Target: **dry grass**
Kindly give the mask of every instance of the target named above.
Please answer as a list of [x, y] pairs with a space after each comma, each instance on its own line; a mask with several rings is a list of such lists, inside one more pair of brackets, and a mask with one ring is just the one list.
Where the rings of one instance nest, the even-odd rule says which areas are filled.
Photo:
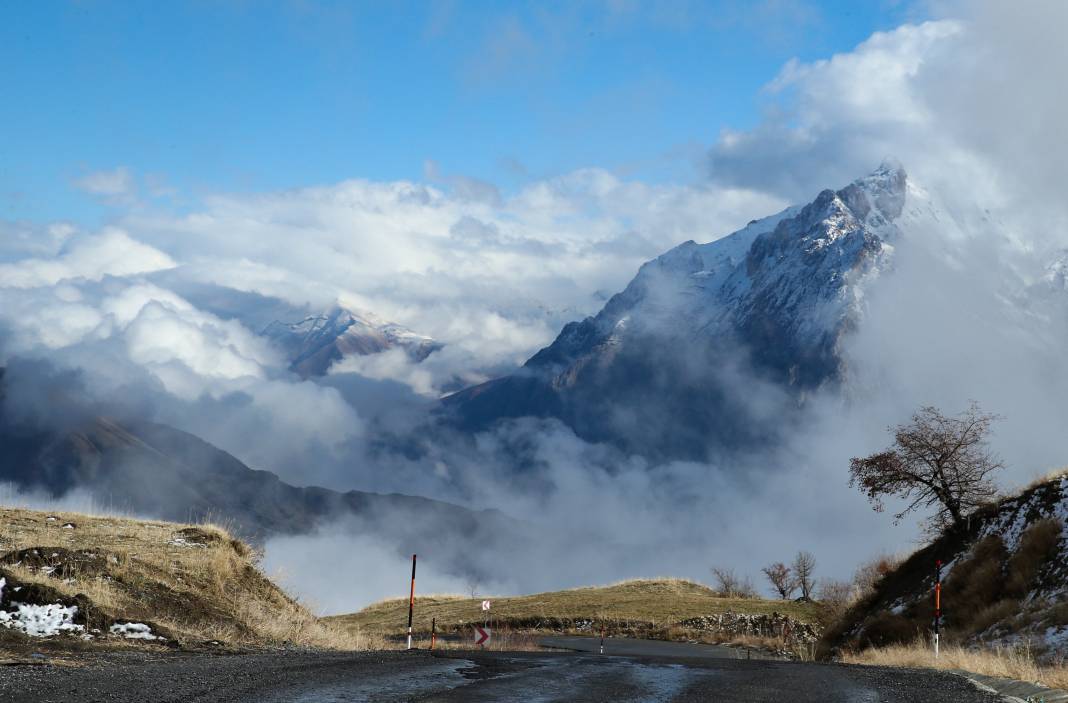
[[[738, 613], [767, 614], [778, 612], [799, 620], [812, 622], [816, 621], [818, 605], [775, 600], [724, 598], [708, 587], [682, 579], [627, 580], [607, 586], [578, 588], [524, 596], [491, 598], [490, 624], [521, 631], [592, 631], [594, 623], [606, 621], [614, 632], [646, 631], [652, 628], [668, 629], [683, 619], [732, 611]], [[439, 633], [457, 631], [486, 620], [480, 606], [483, 597], [472, 598], [449, 595], [416, 597], [414, 629], [421, 634], [429, 633], [432, 619], [436, 619]], [[350, 629], [392, 636], [401, 634], [406, 628], [408, 599], [392, 599], [376, 603], [356, 613], [326, 619]]]
[[1049, 482], [1060, 479], [1068, 475], [1068, 467], [1061, 467], [1051, 470], [1043, 474], [1036, 475], [1031, 481], [1016, 493], [1022, 493], [1031, 490]]
[[921, 639], [909, 644], [867, 649], [859, 653], [844, 653], [841, 660], [848, 663], [898, 667], [946, 669], [959, 669], [983, 675], [1033, 682], [1053, 688], [1068, 689], [1068, 665], [1045, 666], [1037, 664], [1029, 648], [964, 648], [956, 645], [942, 646], [938, 660], [934, 658], [931, 646]]
[[[150, 622], [164, 629], [182, 644], [215, 641], [229, 645], [268, 645], [287, 641], [310, 646], [347, 649], [357, 646], [349, 630], [319, 620], [267, 578], [256, 568], [256, 555], [247, 545], [231, 537], [225, 529], [209, 525], [188, 525], [113, 517], [0, 508], [0, 555], [35, 548], [39, 556], [16, 564], [0, 564], [1, 569], [18, 581], [43, 583], [69, 596], [85, 594], [99, 610], [114, 618]], [[68, 556], [70, 552], [90, 553], [86, 562]], [[57, 570], [50, 576], [42, 567], [42, 563]]]

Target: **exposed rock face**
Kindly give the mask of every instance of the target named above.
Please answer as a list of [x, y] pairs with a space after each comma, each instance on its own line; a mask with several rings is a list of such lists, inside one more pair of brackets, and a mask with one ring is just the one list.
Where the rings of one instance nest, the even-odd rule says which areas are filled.
[[710, 632], [736, 636], [750, 635], [754, 636], [782, 638], [785, 643], [800, 643], [807, 644], [816, 642], [819, 638], [820, 628], [816, 625], [796, 620], [778, 613], [767, 614], [756, 614], [734, 613], [729, 611], [721, 614], [696, 617], [681, 621], [679, 625], [685, 628], [705, 632]]
[[530, 415], [558, 417], [587, 439], [610, 441], [640, 452], [701, 459], [709, 446], [734, 447], [766, 441], [786, 415], [777, 412], [773, 423], [762, 423], [750, 396], [762, 393], [761, 403], [795, 408], [806, 392], [840, 378], [839, 341], [858, 322], [865, 283], [879, 270], [907, 198], [907, 176], [899, 164], [884, 164], [874, 173], [838, 191], [824, 190], [813, 202], [749, 224], [746, 228], [706, 245], [687, 242], [642, 266], [635, 278], [595, 316], [566, 325], [556, 340], [529, 359], [521, 373], [451, 395], [444, 404], [468, 428], [482, 428], [502, 418]]

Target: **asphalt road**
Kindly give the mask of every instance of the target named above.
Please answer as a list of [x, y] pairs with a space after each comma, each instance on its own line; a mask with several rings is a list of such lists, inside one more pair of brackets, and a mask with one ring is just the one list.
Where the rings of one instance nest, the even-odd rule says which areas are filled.
[[0, 666], [0, 700], [4, 703], [182, 702], [187, 703], [298, 703], [499, 701], [564, 702], [714, 701], [718, 703], [994, 703], [998, 698], [975, 688], [965, 680], [949, 674], [865, 667], [735, 659], [695, 654], [699, 650], [685, 650], [682, 656], [604, 656], [584, 653], [404, 652], [333, 654], [292, 652], [232, 655], [144, 654], [128, 653], [89, 656], [80, 666]]

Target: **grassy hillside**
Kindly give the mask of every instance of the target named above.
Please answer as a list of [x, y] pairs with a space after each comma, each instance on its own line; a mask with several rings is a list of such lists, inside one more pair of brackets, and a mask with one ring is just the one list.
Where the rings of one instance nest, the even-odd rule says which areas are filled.
[[948, 531], [882, 578], [872, 593], [858, 602], [824, 636], [820, 650], [825, 654], [859, 652], [870, 648], [908, 644], [929, 637], [934, 613], [933, 592], [936, 560], [943, 561], [943, 638], [950, 644], [1004, 646], [1024, 645], [1046, 660], [1064, 659], [1068, 649], [1068, 475], [1057, 476], [1032, 486], [1016, 496], [1006, 498], [975, 513], [965, 528]]
[[[720, 615], [727, 612], [767, 616], [778, 613], [799, 621], [811, 623], [817, 620], [818, 605], [775, 600], [724, 598], [708, 587], [686, 580], [662, 579], [627, 581], [609, 586], [581, 588], [523, 596], [492, 598], [491, 622], [514, 629], [571, 631], [596, 629], [601, 621], [607, 621], [610, 631], [641, 634], [651, 630], [677, 627], [689, 619]], [[438, 630], [443, 632], [459, 630], [484, 620], [480, 605], [483, 597], [469, 598], [458, 596], [424, 596], [416, 598], [414, 629], [424, 634], [430, 631], [432, 617], [436, 619]], [[408, 599], [393, 599], [374, 604], [356, 613], [328, 619], [354, 631], [384, 635], [401, 634], [406, 628]]]
[[257, 570], [253, 550], [218, 527], [0, 508], [0, 646], [38, 641], [43, 634], [66, 634], [66, 639], [93, 643], [146, 642], [165, 645], [269, 645], [288, 642], [341, 648], [349, 643], [344, 633], [321, 622]]

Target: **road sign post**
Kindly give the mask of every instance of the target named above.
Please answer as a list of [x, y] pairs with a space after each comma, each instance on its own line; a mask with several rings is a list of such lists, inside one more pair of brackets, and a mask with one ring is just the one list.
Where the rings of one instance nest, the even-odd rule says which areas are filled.
[[411, 586], [408, 618], [407, 639], [407, 649], [411, 651], [412, 647], [413, 620], [414, 602], [414, 595], [416, 572], [416, 563], [417, 555], [413, 554], [412, 560]]
[[436, 618], [432, 618], [432, 627], [430, 648], [432, 651], [435, 649], [436, 639]]

